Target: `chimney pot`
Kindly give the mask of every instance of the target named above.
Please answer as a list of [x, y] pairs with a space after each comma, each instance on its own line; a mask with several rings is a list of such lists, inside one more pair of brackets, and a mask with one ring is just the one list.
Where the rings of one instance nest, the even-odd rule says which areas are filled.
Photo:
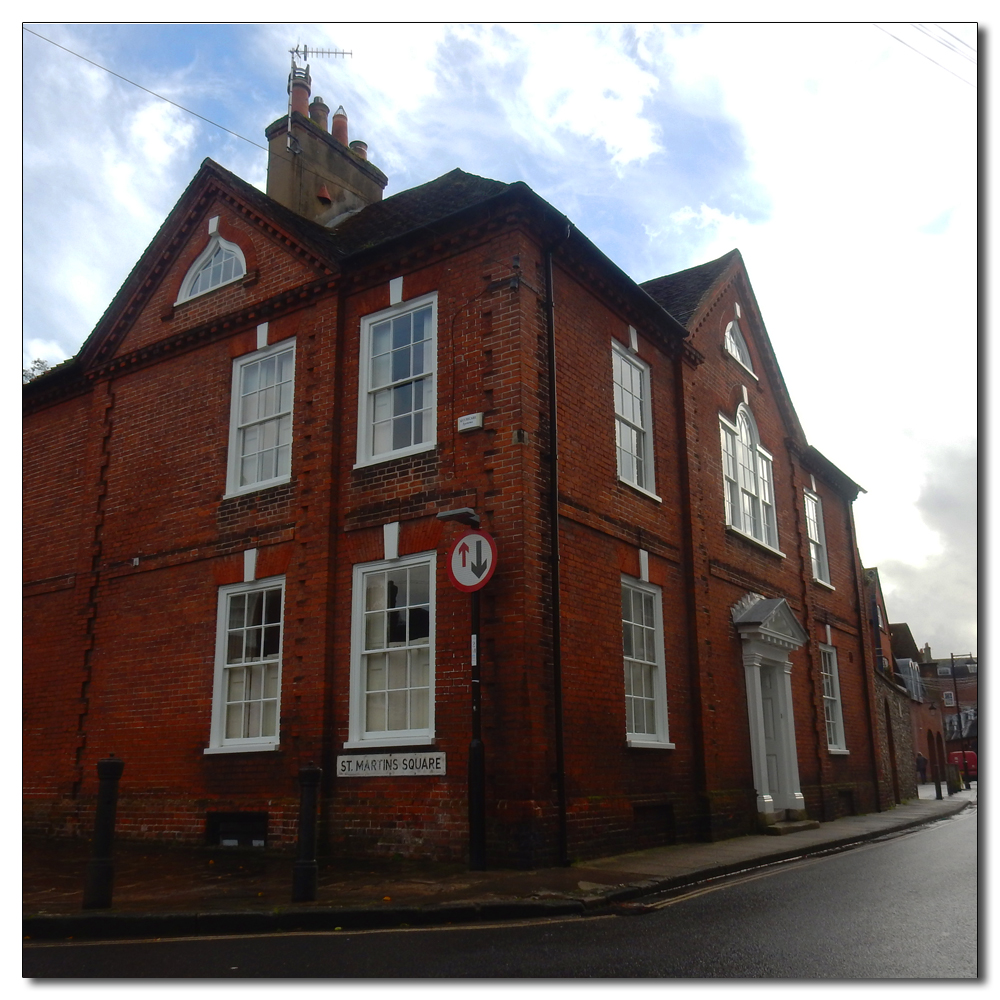
[[367, 161], [368, 157], [367, 152], [367, 143], [361, 140], [354, 140], [349, 143], [349, 148], [360, 158]]
[[346, 146], [348, 145], [348, 119], [345, 110], [341, 104], [334, 114], [331, 125], [330, 133], [334, 139]]
[[320, 96], [316, 96], [309, 106], [309, 117], [316, 125], [324, 131], [328, 131], [328, 124], [329, 108]]
[[289, 75], [288, 89], [291, 95], [291, 110], [308, 118], [309, 112], [308, 104], [311, 91], [311, 80], [308, 64], [304, 69], [293, 64], [292, 70]]

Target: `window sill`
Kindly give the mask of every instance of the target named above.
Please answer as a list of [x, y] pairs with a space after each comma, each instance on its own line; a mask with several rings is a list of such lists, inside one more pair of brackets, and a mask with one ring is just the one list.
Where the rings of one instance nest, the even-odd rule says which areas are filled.
[[386, 463], [394, 460], [435, 451], [438, 442], [434, 442], [382, 454], [375, 457], [357, 461], [353, 468], [356, 470]]
[[828, 747], [828, 751], [831, 755], [844, 756], [850, 756], [850, 751], [846, 749]]
[[624, 485], [646, 497], [652, 499], [658, 503], [662, 503], [662, 498], [650, 491], [632, 482], [619, 477], [619, 483]]
[[783, 558], [783, 559], [788, 557], [778, 549], [773, 547], [749, 534], [746, 533], [730, 524], [726, 524], [726, 530], [729, 532], [757, 546], [765, 551]]
[[204, 748], [202, 752], [206, 755], [276, 751], [280, 749], [280, 744], [276, 743], [258, 743], [254, 744], [235, 744]]
[[829, 583], [818, 578], [814, 577], [813, 580], [814, 583], [830, 591], [835, 591], [836, 589], [833, 585]]
[[343, 749], [374, 749], [390, 747], [402, 747], [431, 746], [435, 745], [435, 737], [432, 735], [422, 736], [380, 737], [362, 740], [347, 740], [342, 745]]
[[223, 495], [222, 500], [227, 500], [248, 495], [249, 494], [262, 491], [273, 487], [288, 484], [291, 480], [291, 475], [283, 477], [277, 478], [250, 485], [234, 490], [228, 491]]
[[629, 748], [662, 749], [675, 749], [675, 744], [670, 742], [645, 739], [638, 737], [627, 737], [627, 744]]
[[174, 308], [191, 302], [220, 289], [243, 281], [246, 276], [245, 272], [225, 282], [222, 282], [194, 295], [179, 299], [173, 304]]

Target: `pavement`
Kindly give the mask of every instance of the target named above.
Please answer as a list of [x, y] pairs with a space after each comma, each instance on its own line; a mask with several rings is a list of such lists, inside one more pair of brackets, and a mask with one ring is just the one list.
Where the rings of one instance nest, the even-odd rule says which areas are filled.
[[971, 788], [937, 800], [933, 783], [920, 786], [919, 797], [885, 812], [842, 818], [780, 836], [759, 834], [710, 843], [690, 843], [658, 847], [558, 868], [472, 872], [463, 867], [402, 859], [356, 860], [320, 858], [316, 901], [291, 903], [293, 855], [250, 849], [195, 847], [119, 841], [114, 845], [114, 903], [110, 909], [82, 911], [83, 881], [91, 846], [86, 841], [25, 839], [23, 843], [23, 936], [25, 942], [146, 938], [309, 930], [347, 930], [434, 925], [644, 911], [643, 898], [753, 868], [838, 849], [943, 820], [977, 804], [978, 786], [974, 780]]

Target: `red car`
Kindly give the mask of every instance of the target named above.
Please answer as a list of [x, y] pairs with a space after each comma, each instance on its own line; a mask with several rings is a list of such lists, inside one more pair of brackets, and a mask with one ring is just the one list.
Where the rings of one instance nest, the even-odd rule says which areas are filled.
[[[973, 751], [964, 751], [966, 761], [968, 777], [971, 779], [977, 779], [977, 754]], [[954, 751], [948, 754], [948, 762], [958, 766], [960, 772], [964, 773], [963, 764], [963, 751]]]

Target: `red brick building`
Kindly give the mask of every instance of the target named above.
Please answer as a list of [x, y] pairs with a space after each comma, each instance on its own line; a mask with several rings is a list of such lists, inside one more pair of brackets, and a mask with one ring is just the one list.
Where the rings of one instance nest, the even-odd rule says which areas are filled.
[[25, 532], [24, 813], [27, 829], [69, 835], [89, 827], [99, 757], [124, 757], [118, 816], [119, 836], [287, 844], [295, 835], [298, 768], [322, 765], [321, 835], [328, 850], [462, 859], [468, 850], [467, 755], [470, 738], [470, 597], [449, 584], [448, 552], [465, 528], [437, 514], [472, 507], [497, 544], [496, 572], [481, 592], [480, 659], [488, 863], [532, 866], [695, 837], [726, 837], [792, 818], [826, 819], [892, 805], [874, 733], [874, 683], [851, 506], [860, 488], [808, 443], [791, 404], [739, 253], [638, 286], [530, 188], [454, 172], [382, 201], [385, 177], [347, 137], [346, 117], [308, 100], [308, 75], [295, 76], [290, 142], [285, 118], [270, 126], [268, 196], [206, 160], [78, 355], [25, 386]]
[[917, 753], [921, 752], [929, 761], [936, 758], [934, 737], [915, 721], [920, 717], [923, 693], [919, 668], [916, 664], [917, 652], [907, 625], [890, 625], [878, 569], [864, 569], [864, 587], [873, 655], [876, 702], [876, 733], [882, 761], [882, 778], [889, 785], [882, 788], [882, 794], [897, 803], [917, 797]]

